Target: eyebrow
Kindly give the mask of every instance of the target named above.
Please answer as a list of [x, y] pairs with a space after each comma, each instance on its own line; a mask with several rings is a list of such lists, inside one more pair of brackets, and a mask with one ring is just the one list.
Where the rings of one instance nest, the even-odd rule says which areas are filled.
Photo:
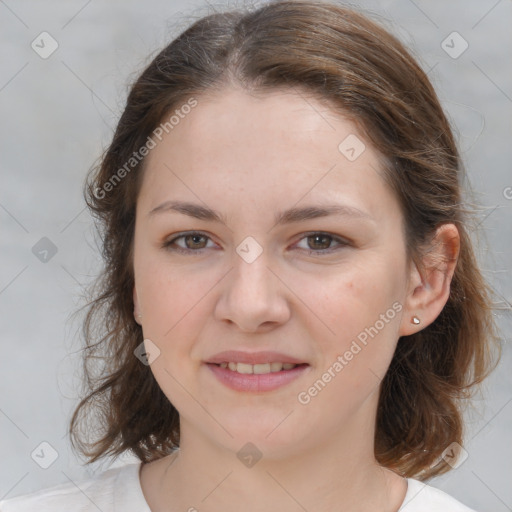
[[[312, 219], [334, 215], [352, 217], [360, 219], [374, 220], [371, 215], [357, 208], [348, 205], [332, 204], [324, 205], [312, 205], [301, 207], [294, 207], [278, 213], [275, 217], [274, 221], [274, 225], [281, 225], [304, 221]], [[148, 213], [148, 217], [152, 217], [157, 214], [167, 212], [177, 212], [198, 219], [202, 220], [227, 224], [227, 220], [225, 216], [220, 213], [213, 210], [208, 207], [193, 203], [169, 200], [162, 203], [154, 208]]]

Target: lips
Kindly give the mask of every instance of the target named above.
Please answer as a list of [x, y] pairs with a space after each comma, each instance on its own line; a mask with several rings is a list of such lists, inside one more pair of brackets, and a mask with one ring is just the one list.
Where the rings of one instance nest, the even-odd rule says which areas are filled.
[[311, 370], [310, 365], [302, 359], [282, 353], [273, 351], [247, 352], [231, 350], [218, 353], [205, 361], [205, 365], [221, 383], [235, 391], [246, 392], [262, 392], [275, 390], [290, 383]]
[[250, 374], [240, 373], [227, 368], [223, 368], [220, 364], [208, 363], [204, 365], [216, 378], [221, 383], [225, 386], [235, 391], [242, 392], [259, 393], [273, 391], [285, 386], [309, 372], [312, 368], [307, 364], [300, 364], [291, 369], [268, 373], [256, 374], [252, 373]]

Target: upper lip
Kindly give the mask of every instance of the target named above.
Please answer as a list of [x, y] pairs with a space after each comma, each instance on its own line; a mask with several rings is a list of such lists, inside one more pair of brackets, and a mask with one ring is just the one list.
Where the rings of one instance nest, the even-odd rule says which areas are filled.
[[304, 361], [285, 354], [273, 351], [247, 352], [230, 350], [218, 353], [207, 360], [206, 362], [209, 363], [219, 364], [225, 362], [229, 362], [251, 364], [251, 365], [275, 362], [298, 364], [304, 364]]

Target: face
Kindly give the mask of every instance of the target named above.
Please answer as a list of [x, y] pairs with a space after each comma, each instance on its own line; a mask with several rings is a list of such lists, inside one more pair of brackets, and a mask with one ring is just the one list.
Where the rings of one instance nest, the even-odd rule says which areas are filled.
[[[264, 453], [266, 448], [284, 454], [323, 442], [343, 430], [367, 423], [375, 412], [379, 384], [392, 358], [401, 327], [402, 305], [407, 293], [408, 279], [403, 220], [397, 200], [382, 178], [379, 156], [357, 132], [355, 125], [313, 98], [287, 91], [251, 95], [240, 90], [228, 89], [213, 96], [197, 96], [197, 106], [179, 121], [149, 153], [137, 205], [134, 247], [134, 308], [140, 315], [147, 350], [159, 349], [150, 367], [164, 393], [180, 413], [182, 436], [193, 431], [218, 444], [237, 450], [250, 440]], [[265, 365], [288, 360], [302, 364], [292, 369]], [[231, 369], [218, 364], [223, 362], [259, 363], [255, 366], [238, 365]], [[226, 350], [240, 353], [215, 357]]]

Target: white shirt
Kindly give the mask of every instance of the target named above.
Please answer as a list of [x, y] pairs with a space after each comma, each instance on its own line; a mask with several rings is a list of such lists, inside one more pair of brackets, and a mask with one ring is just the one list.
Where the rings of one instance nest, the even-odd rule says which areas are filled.
[[[141, 463], [137, 462], [105, 471], [86, 480], [81, 480], [76, 484], [71, 482], [58, 485], [28, 494], [0, 501], [0, 512], [99, 512], [151, 512], [143, 493], [140, 482], [139, 472]], [[404, 501], [398, 512], [475, 512], [444, 492], [412, 478], [407, 478], [408, 486]]]

